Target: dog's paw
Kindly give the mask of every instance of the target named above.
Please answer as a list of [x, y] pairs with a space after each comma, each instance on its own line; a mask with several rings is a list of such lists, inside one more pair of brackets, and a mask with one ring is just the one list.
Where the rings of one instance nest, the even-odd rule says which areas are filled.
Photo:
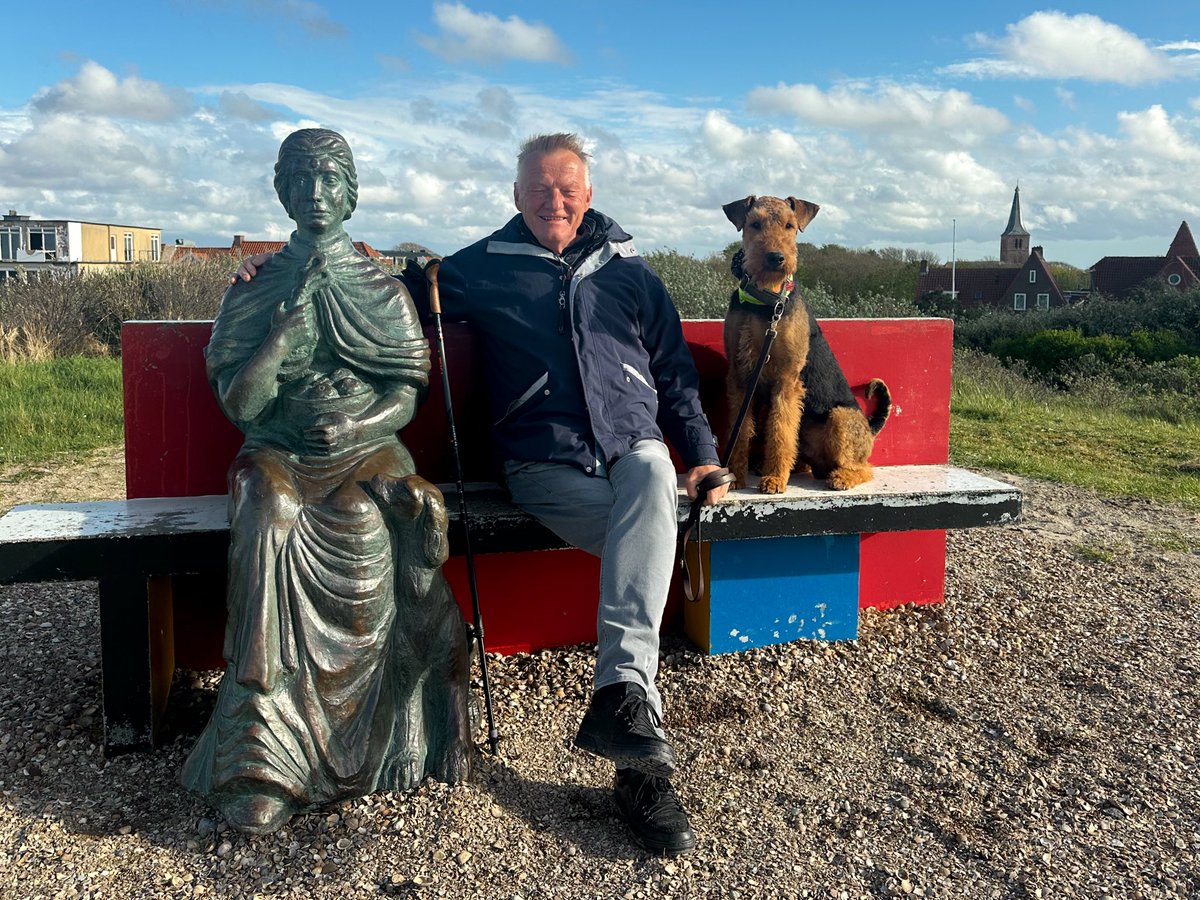
[[851, 468], [836, 469], [829, 473], [827, 483], [833, 490], [847, 490], [870, 481], [874, 475], [870, 467], [865, 469]]
[[779, 494], [786, 491], [788, 484], [788, 480], [786, 477], [774, 475], [763, 475], [760, 481], [759, 488], [760, 492], [768, 494]]

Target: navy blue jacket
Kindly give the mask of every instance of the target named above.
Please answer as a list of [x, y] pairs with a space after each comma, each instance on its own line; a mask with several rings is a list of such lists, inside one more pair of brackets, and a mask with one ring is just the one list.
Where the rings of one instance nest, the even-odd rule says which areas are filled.
[[614, 463], [640, 439], [663, 439], [663, 430], [688, 467], [719, 463], [715, 440], [700, 404], [697, 372], [683, 336], [678, 314], [663, 283], [638, 254], [629, 235], [605, 215], [589, 209], [580, 238], [560, 256], [538, 244], [519, 215], [491, 235], [445, 258], [438, 273], [443, 316], [449, 321], [468, 321], [480, 336], [491, 403], [494, 442], [502, 460], [567, 462], [592, 475], [603, 465]]

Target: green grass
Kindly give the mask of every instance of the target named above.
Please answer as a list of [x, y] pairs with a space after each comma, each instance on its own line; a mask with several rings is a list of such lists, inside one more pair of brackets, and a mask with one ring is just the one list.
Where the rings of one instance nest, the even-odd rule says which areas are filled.
[[1119, 402], [1106, 404], [1044, 388], [1008, 371], [984, 356], [956, 353], [952, 405], [950, 455], [954, 464], [991, 469], [1085, 487], [1113, 496], [1140, 496], [1200, 510], [1200, 421], [1171, 422], [1154, 417], [1152, 408], [1124, 408]]
[[[996, 470], [1090, 488], [1112, 496], [1141, 496], [1200, 510], [1200, 421], [1172, 422], [1155, 418], [1151, 409], [1066, 395], [1041, 386], [1001, 367], [993, 358], [970, 352], [956, 352], [952, 403], [950, 456], [954, 464]], [[119, 359], [67, 357], [44, 362], [0, 362], [0, 466], [42, 463], [122, 443], [123, 437]], [[1163, 533], [1163, 545], [1173, 545], [1178, 537]]]
[[105, 358], [65, 357], [46, 361], [0, 362], [0, 466], [8, 467], [46, 461], [121, 443], [123, 439], [121, 371], [119, 359]]

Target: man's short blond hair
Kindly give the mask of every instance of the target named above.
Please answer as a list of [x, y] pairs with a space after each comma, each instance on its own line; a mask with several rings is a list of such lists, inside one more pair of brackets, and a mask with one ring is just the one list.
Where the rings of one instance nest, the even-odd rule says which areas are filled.
[[561, 150], [570, 151], [582, 161], [585, 174], [585, 184], [590, 186], [590, 167], [591, 155], [586, 151], [580, 138], [575, 133], [553, 133], [536, 135], [527, 139], [521, 146], [517, 160], [517, 182], [519, 183], [526, 162]]

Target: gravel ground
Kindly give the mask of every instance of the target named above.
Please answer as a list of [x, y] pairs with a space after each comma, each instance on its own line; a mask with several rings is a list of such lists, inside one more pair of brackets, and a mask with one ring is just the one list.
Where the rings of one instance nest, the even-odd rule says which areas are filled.
[[1013, 526], [950, 534], [946, 605], [865, 613], [858, 642], [800, 643], [714, 659], [695, 654], [680, 638], [667, 639], [661, 681], [670, 729], [683, 763], [676, 781], [700, 839], [696, 852], [671, 861], [648, 857], [631, 843], [611, 804], [608, 766], [568, 747], [583, 707], [592, 657], [587, 647], [491, 660], [503, 741], [499, 759], [481, 755], [474, 782], [454, 789], [428, 782], [412, 794], [380, 794], [296, 819], [274, 836], [241, 838], [176, 783], [181, 764], [213, 702], [214, 674], [180, 672], [169, 709], [169, 745], [153, 755], [101, 756], [97, 593], [91, 583], [0, 587], [0, 895], [6, 898], [729, 897], [1200, 897], [1200, 770], [1196, 767], [1200, 657], [1200, 516], [1146, 502], [1109, 500], [1075, 489], [1014, 479], [1027, 490], [1026, 519]]

